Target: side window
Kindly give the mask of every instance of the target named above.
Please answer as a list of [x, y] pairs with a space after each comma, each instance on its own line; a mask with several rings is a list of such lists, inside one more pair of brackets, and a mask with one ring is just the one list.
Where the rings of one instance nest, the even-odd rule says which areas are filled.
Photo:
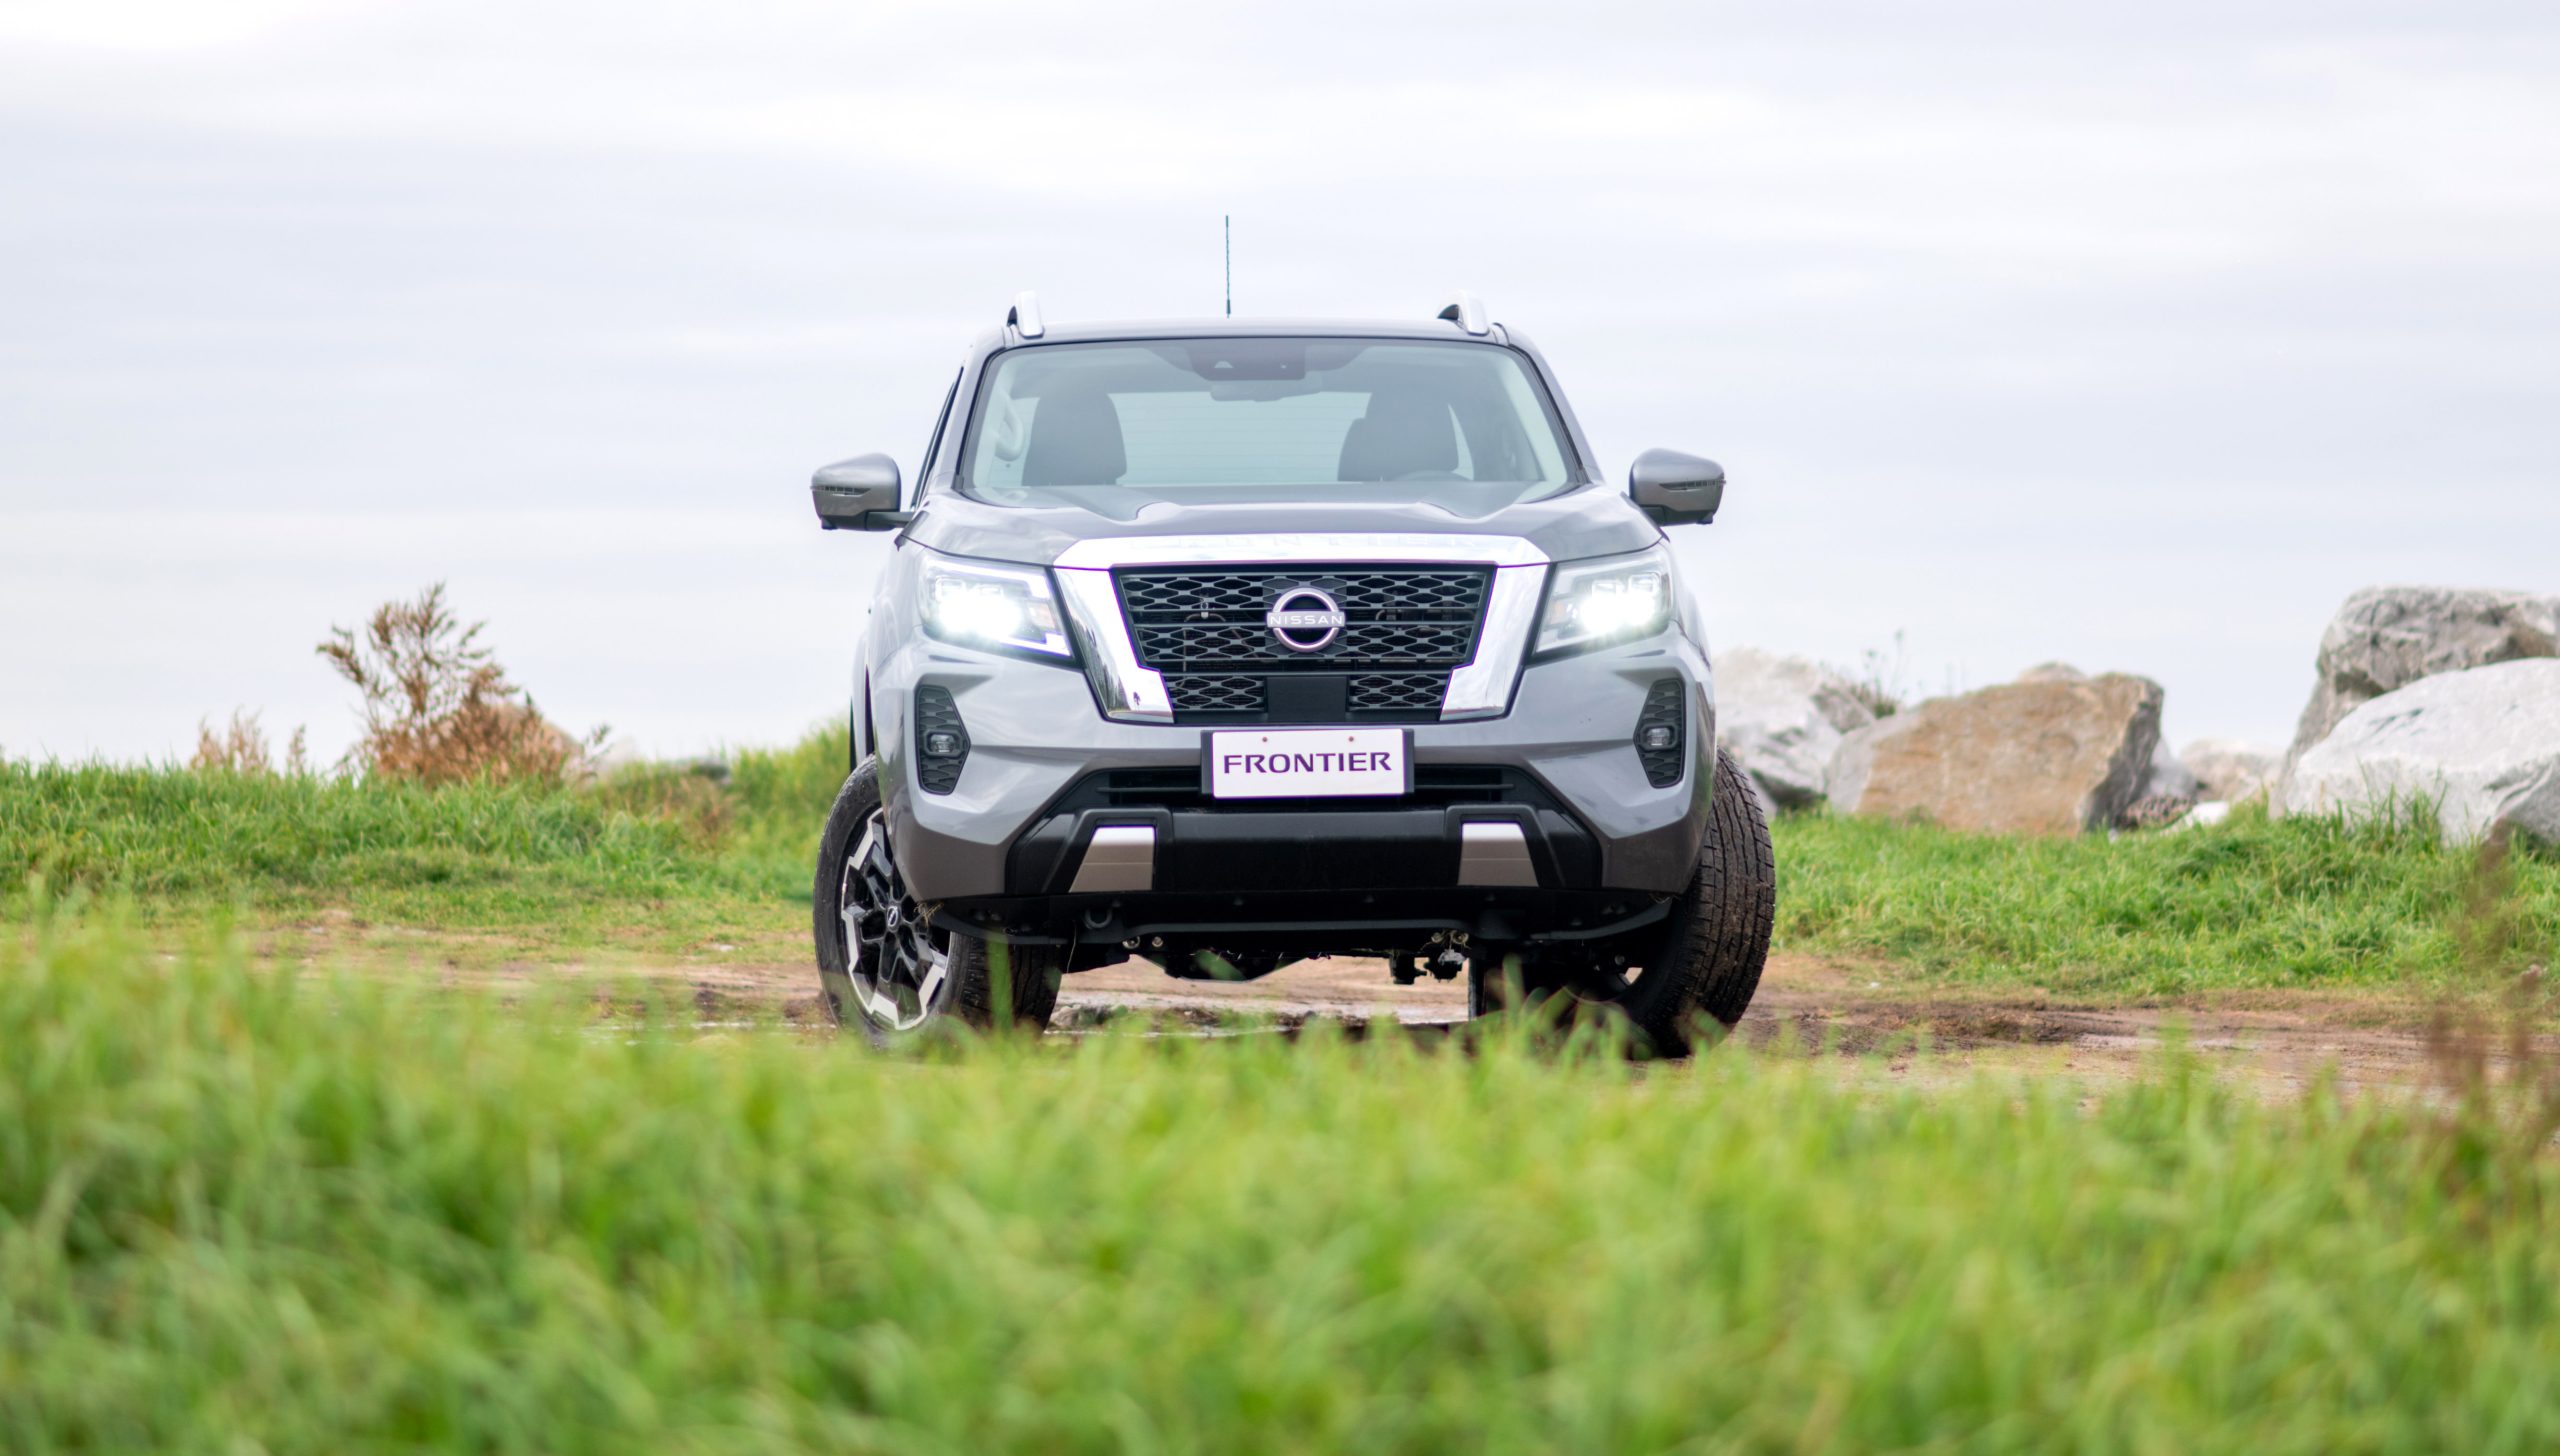
[[936, 455], [944, 438], [955, 401], [960, 375], [955, 375], [945, 399], [923, 456], [919, 459], [915, 474], [915, 498], [908, 503], [911, 510], [920, 501], [925, 482], [929, 479]]

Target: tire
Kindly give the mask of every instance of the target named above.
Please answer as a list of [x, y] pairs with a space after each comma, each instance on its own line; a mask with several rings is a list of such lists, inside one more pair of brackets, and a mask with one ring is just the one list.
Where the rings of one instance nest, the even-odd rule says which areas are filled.
[[[859, 1028], [874, 1045], [900, 1045], [960, 1026], [988, 1032], [1007, 1025], [1036, 1034], [1045, 1029], [1056, 1001], [1064, 955], [1056, 948], [989, 941], [917, 925], [914, 902], [897, 875], [883, 826], [877, 759], [866, 759], [843, 783], [822, 833], [813, 889], [813, 932], [823, 1007], [832, 1023]], [[868, 966], [858, 964], [857, 941], [842, 912], [849, 891], [858, 902], [855, 923], [876, 934]], [[848, 875], [848, 861], [858, 854], [875, 854], [862, 873]], [[878, 905], [883, 884], [895, 893], [895, 915]]]
[[1576, 1018], [1596, 1014], [1621, 1020], [1651, 1053], [1671, 1058], [1689, 1055], [1692, 1030], [1702, 1012], [1728, 1030], [1739, 1021], [1750, 1003], [1765, 967], [1774, 921], [1776, 875], [1771, 835], [1752, 784], [1729, 756], [1718, 750], [1707, 826], [1691, 881], [1670, 906], [1666, 921], [1634, 970], [1527, 960], [1509, 969], [1488, 965], [1471, 968], [1470, 1014], [1504, 1010], [1511, 999], [1511, 974], [1530, 1007], [1564, 996], [1571, 1003], [1561, 1010]]

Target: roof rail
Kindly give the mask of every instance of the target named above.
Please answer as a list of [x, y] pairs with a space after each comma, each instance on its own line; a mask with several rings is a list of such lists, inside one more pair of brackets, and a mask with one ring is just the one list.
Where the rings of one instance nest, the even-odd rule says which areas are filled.
[[1453, 322], [1469, 335], [1484, 336], [1490, 332], [1490, 325], [1482, 301], [1468, 291], [1458, 290], [1437, 314], [1437, 318]]
[[1037, 339], [1043, 336], [1045, 330], [1036, 293], [1028, 289], [1017, 294], [1005, 320], [1007, 326], [1012, 329], [1023, 339]]

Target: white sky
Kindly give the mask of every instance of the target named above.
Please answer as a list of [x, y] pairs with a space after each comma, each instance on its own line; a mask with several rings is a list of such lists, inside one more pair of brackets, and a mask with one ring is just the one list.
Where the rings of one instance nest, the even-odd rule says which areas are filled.
[[1464, 285], [1547, 349], [1612, 474], [1652, 444], [1716, 455], [1733, 476], [1723, 522], [1677, 535], [1717, 637], [1849, 663], [1905, 633], [1910, 686], [1984, 685], [2051, 657], [2164, 681], [2173, 736], [2288, 737], [2323, 621], [2351, 589], [2396, 580], [2560, 590], [2560, 10], [2546, 3], [2013, 3], [1044, 5], [113, 0], [0, 0], [0, 748], [12, 754], [163, 756], [239, 705], [334, 752], [352, 728], [349, 698], [309, 650], [329, 626], [442, 578], [552, 715], [663, 752], [778, 740], [841, 710], [851, 634], [881, 542], [816, 531], [804, 489], [814, 464], [881, 447], [911, 467], [961, 347], [1027, 285], [1055, 320], [1215, 312], [1219, 214], [1234, 213], [1240, 313], [1418, 316]]

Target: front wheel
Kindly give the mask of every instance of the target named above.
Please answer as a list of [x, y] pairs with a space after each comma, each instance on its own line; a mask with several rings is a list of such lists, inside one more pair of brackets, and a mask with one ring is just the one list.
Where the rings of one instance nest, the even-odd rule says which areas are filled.
[[892, 852], [882, 811], [877, 759], [867, 759], [847, 778], [830, 813], [822, 838], [813, 889], [813, 928], [823, 1004], [831, 1021], [858, 1026], [875, 1044], [903, 1043], [955, 1023], [985, 1031], [1007, 1024], [1036, 1032], [1045, 1029], [1056, 1000], [1063, 959], [1054, 948], [992, 942], [931, 927], [905, 884]]
[[1656, 1055], [1680, 1057], [1690, 1052], [1690, 1031], [1701, 1011], [1728, 1030], [1739, 1021], [1754, 995], [1766, 962], [1773, 930], [1776, 880], [1771, 836], [1756, 794], [1738, 764], [1718, 750], [1708, 823], [1690, 883], [1671, 905], [1661, 929], [1632, 970], [1623, 963], [1634, 956], [1576, 960], [1515, 958], [1500, 966], [1480, 961], [1470, 972], [1470, 1012], [1477, 1016], [1505, 1008], [1516, 996], [1533, 1006], [1564, 997], [1566, 1012], [1620, 1018]]

